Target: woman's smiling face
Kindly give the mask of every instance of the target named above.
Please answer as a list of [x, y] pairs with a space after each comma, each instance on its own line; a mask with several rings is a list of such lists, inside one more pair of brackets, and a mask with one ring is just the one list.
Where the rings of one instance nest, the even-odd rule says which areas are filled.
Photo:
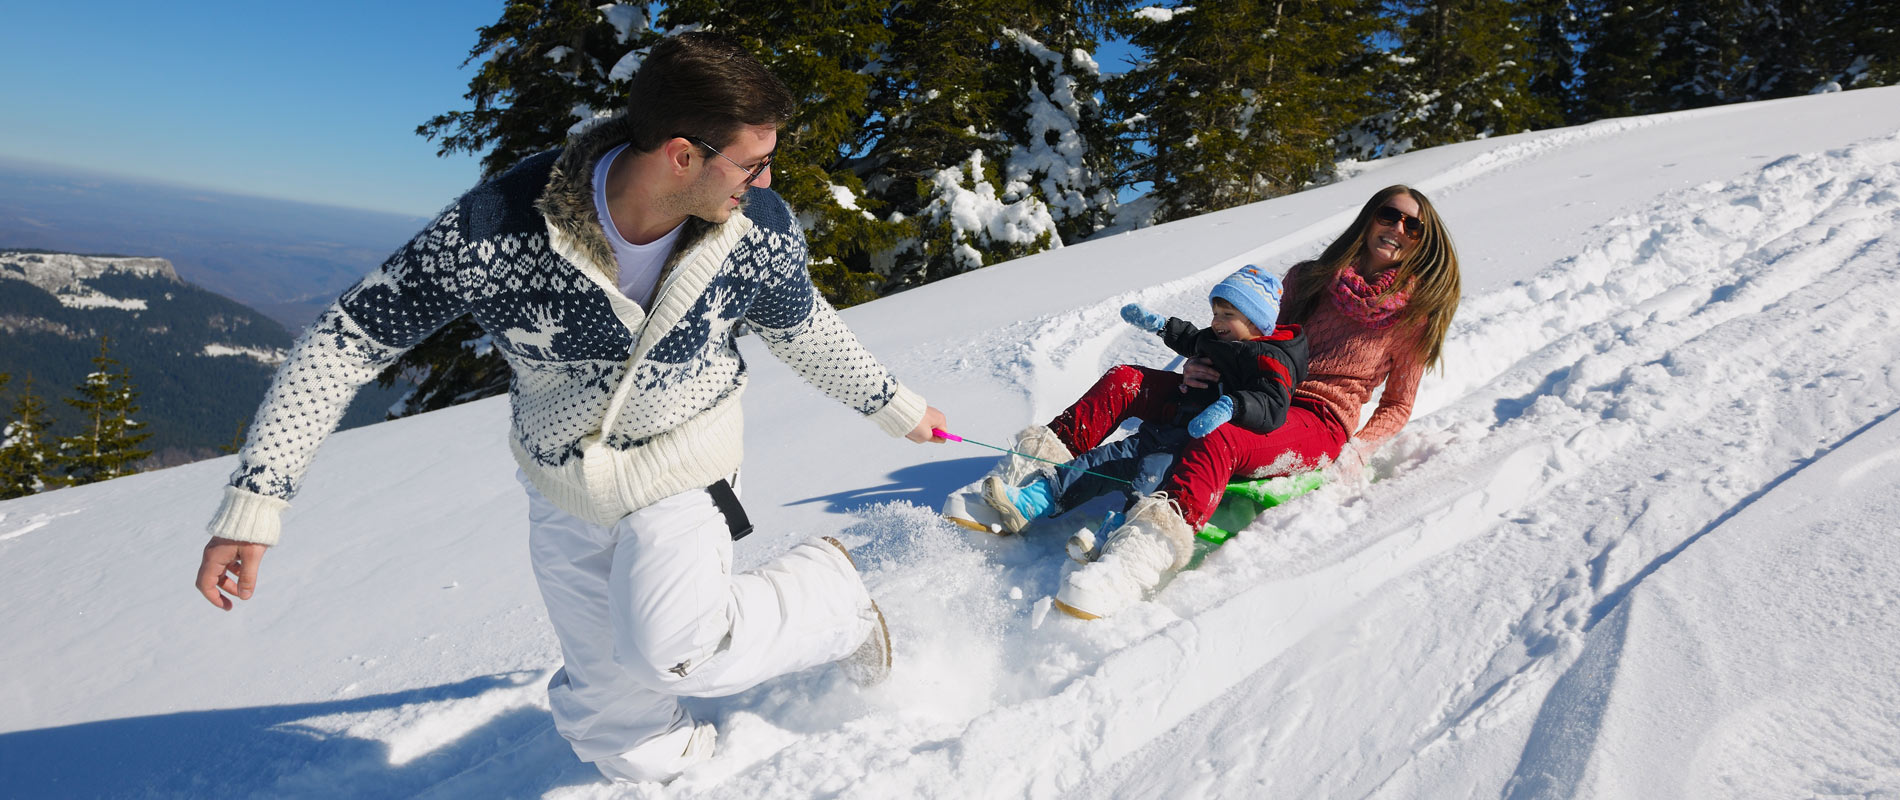
[[[1397, 265], [1419, 241], [1419, 236], [1407, 230], [1422, 232], [1419, 202], [1408, 193], [1401, 192], [1388, 199], [1374, 215], [1367, 230], [1365, 248], [1361, 262], [1364, 274], [1373, 274]], [[1404, 216], [1388, 221], [1392, 214], [1384, 209], [1391, 209]]]

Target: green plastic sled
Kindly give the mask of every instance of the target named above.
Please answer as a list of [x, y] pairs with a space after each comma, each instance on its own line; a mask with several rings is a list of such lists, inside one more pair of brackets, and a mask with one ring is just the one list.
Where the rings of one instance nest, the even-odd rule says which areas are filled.
[[1206, 525], [1195, 535], [1199, 538], [1214, 545], [1223, 543], [1249, 524], [1264, 511], [1317, 488], [1325, 482], [1319, 470], [1291, 475], [1229, 484], [1219, 506]]

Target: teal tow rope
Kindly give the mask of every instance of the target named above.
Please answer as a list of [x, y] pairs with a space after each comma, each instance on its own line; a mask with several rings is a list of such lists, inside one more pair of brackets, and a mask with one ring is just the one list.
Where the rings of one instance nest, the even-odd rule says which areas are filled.
[[933, 428], [932, 433], [938, 437], [950, 441], [973, 444], [1053, 465], [1059, 468], [1077, 471], [1122, 484], [1133, 485], [1132, 481], [1111, 476], [1074, 466], [1069, 464], [1046, 459], [1023, 453], [1006, 448], [958, 436], [941, 429]]

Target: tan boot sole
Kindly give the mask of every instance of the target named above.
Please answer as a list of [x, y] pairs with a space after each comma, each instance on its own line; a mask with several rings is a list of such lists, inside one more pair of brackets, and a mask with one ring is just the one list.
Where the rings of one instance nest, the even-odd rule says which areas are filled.
[[1065, 613], [1073, 617], [1084, 620], [1094, 620], [1102, 618], [1081, 610], [1067, 604], [1057, 599], [1052, 599], [1053, 605]]
[[991, 526], [967, 519], [955, 517], [944, 517], [948, 520], [960, 526], [973, 530], [994, 534], [1000, 536], [1007, 536], [1012, 535], [1000, 526]]
[[850, 554], [848, 549], [837, 539], [829, 536], [823, 536], [822, 539], [835, 547], [842, 553], [854, 570], [858, 568], [855, 562], [855, 560]]
[[877, 604], [873, 600], [871, 607], [877, 619], [877, 631], [883, 640], [884, 665], [887, 675], [892, 665], [893, 649], [891, 644], [888, 627], [885, 618]]

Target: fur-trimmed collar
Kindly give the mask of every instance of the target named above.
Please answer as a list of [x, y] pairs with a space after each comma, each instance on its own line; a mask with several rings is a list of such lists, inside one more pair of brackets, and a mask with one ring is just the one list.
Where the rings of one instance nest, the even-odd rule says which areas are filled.
[[[596, 269], [612, 282], [617, 282], [618, 264], [601, 224], [594, 202], [593, 174], [596, 163], [607, 151], [629, 140], [630, 117], [624, 113], [596, 124], [570, 137], [557, 158], [545, 187], [535, 206], [551, 226], [565, 234], [591, 263], [584, 265]], [[663, 273], [670, 272], [680, 258], [714, 227], [714, 223], [689, 216], [680, 238], [668, 260]], [[737, 213], [744, 213], [743, 203]]]

